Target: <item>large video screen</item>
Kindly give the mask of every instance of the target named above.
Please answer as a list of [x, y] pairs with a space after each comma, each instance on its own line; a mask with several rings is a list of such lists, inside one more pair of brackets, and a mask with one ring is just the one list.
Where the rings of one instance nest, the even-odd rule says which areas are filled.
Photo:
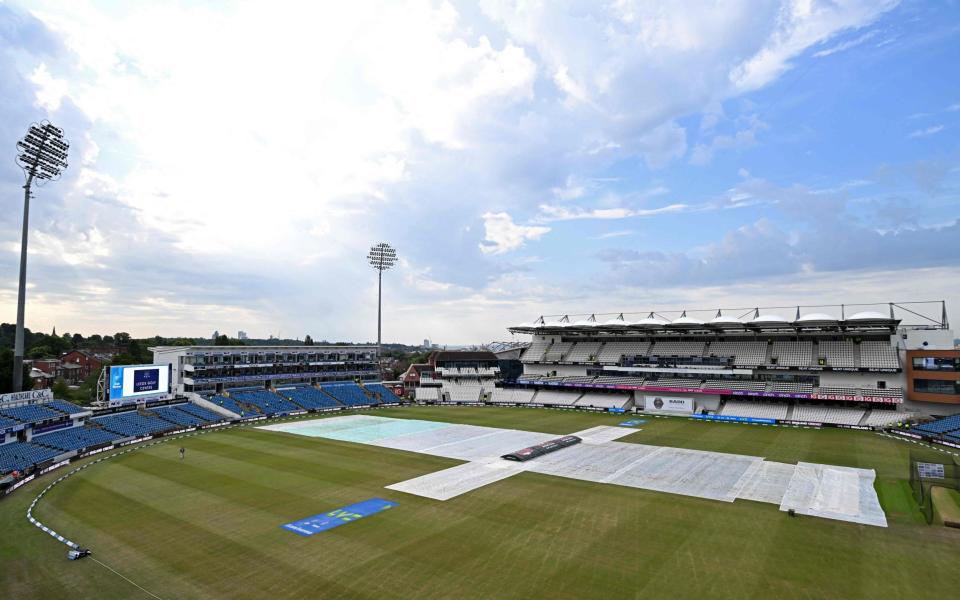
[[114, 406], [130, 402], [138, 402], [154, 398], [160, 398], [168, 396], [170, 392], [170, 364], [146, 365], [118, 366], [110, 367], [110, 376], [109, 399], [110, 405]]

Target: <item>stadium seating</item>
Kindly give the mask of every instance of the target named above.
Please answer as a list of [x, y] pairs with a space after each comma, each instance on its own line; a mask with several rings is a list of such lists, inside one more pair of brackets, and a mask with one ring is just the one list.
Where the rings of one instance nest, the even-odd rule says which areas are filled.
[[890, 425], [910, 419], [915, 416], [911, 413], [904, 413], [894, 410], [872, 409], [860, 424], [867, 426], [880, 427]]
[[587, 362], [597, 362], [601, 344], [600, 342], [577, 342], [567, 355], [565, 360], [568, 362], [582, 363]]
[[766, 363], [766, 355], [768, 347], [767, 342], [753, 341], [720, 341], [718, 342], [712, 342], [706, 352], [707, 355], [713, 357], [734, 358], [734, 366], [758, 366]]
[[318, 410], [334, 408], [338, 408], [343, 406], [333, 398], [326, 394], [310, 386], [298, 386], [290, 388], [281, 388], [277, 389], [277, 393], [305, 409], [310, 410]]
[[551, 390], [539, 390], [534, 397], [532, 402], [546, 405], [569, 406], [573, 405], [579, 398], [581, 394], [577, 391], [570, 392]]
[[772, 381], [768, 385], [766, 390], [770, 392], [791, 393], [813, 394], [813, 385], [809, 383]]
[[750, 391], [765, 391], [766, 387], [766, 382], [761, 381], [739, 380], [711, 380], [705, 382], [702, 387], [705, 390], [727, 390]]
[[605, 364], [619, 364], [621, 360], [624, 356], [632, 357], [639, 356], [646, 356], [650, 348], [650, 341], [632, 341], [630, 342], [607, 342], [601, 350], [598, 356], [598, 362]]
[[525, 404], [530, 402], [534, 395], [534, 390], [510, 388], [496, 388], [491, 391], [491, 402], [497, 404]]
[[860, 367], [868, 369], [896, 369], [900, 368], [898, 353], [896, 349], [889, 342], [873, 341], [865, 341], [860, 344]]
[[698, 379], [682, 378], [661, 378], [655, 381], [647, 380], [645, 385], [651, 386], [672, 387], [695, 388], [700, 388], [702, 382]]
[[776, 359], [776, 363], [781, 366], [807, 367], [811, 366], [813, 351], [813, 346], [811, 341], [774, 341], [771, 346], [771, 359]]
[[891, 387], [887, 388], [859, 388], [860, 395], [869, 396], [891, 398], [897, 398], [902, 399], [904, 395], [903, 389], [898, 387]]
[[99, 428], [87, 426], [79, 426], [33, 437], [32, 443], [38, 444], [64, 452], [89, 448], [110, 443], [120, 437], [118, 434]]
[[439, 401], [441, 388], [435, 387], [419, 387], [415, 389], [415, 399], [418, 401]]
[[817, 389], [817, 393], [825, 395], [844, 396], [856, 396], [860, 394], [859, 389], [850, 387], [840, 386], [826, 386], [822, 385]]
[[152, 435], [161, 432], [177, 428], [177, 426], [156, 416], [141, 414], [137, 411], [131, 411], [91, 419], [91, 421], [109, 431], [129, 437]]
[[580, 407], [584, 407], [601, 408], [605, 409], [610, 408], [625, 408], [630, 399], [629, 394], [616, 393], [586, 392], [575, 402], [575, 406]]
[[365, 406], [378, 404], [377, 400], [369, 398], [357, 384], [353, 383], [325, 383], [320, 385], [323, 391], [332, 396], [343, 404], [349, 406]]
[[695, 357], [704, 355], [705, 346], [705, 342], [701, 341], [694, 341], [667, 340], [656, 342], [650, 351], [650, 356], [669, 357]]
[[865, 409], [861, 408], [839, 407], [832, 407], [815, 405], [799, 404], [794, 408], [792, 420], [851, 425], [857, 425], [864, 416]]
[[48, 420], [61, 419], [66, 416], [61, 412], [49, 409], [37, 404], [8, 408], [0, 410], [0, 415], [24, 423], [33, 423]]
[[617, 385], [640, 385], [644, 384], [645, 380], [643, 377], [628, 376], [606, 376], [602, 375], [595, 378], [595, 382], [599, 383]]
[[527, 363], [538, 362], [542, 361], [546, 350], [550, 343], [549, 340], [539, 339], [533, 341], [523, 354], [522, 358], [522, 362]]
[[63, 453], [63, 451], [32, 443], [24, 442], [15, 442], [0, 446], [0, 474], [5, 474], [14, 471], [24, 471], [35, 464], [47, 461]]
[[219, 405], [241, 417], [248, 417], [259, 416], [261, 413], [254, 408], [250, 408], [239, 405], [233, 398], [223, 395], [217, 395], [207, 399], [213, 403]]
[[270, 391], [262, 389], [254, 390], [236, 390], [229, 392], [236, 402], [252, 405], [258, 408], [262, 414], [269, 416], [293, 412], [301, 410], [297, 405], [282, 397]]
[[825, 361], [825, 366], [843, 368], [852, 368], [856, 367], [855, 353], [856, 347], [851, 341], [820, 341], [818, 344], [818, 356]]
[[175, 425], [186, 427], [195, 427], [207, 423], [207, 421], [187, 412], [182, 411], [175, 407], [171, 406], [165, 406], [163, 407], [151, 408], [150, 412], [156, 416]]
[[401, 402], [401, 399], [392, 391], [381, 383], [374, 383], [370, 384], [364, 384], [364, 386], [368, 391], [379, 395], [379, 399], [381, 403], [396, 404]]
[[226, 418], [218, 413], [192, 403], [188, 403], [175, 406], [179, 410], [191, 414], [208, 422], [217, 422], [226, 420]]
[[558, 362], [563, 360], [565, 355], [570, 351], [573, 346], [573, 342], [557, 342], [548, 348], [543, 359], [546, 362]]
[[11, 418], [0, 416], [0, 429], [3, 429], [9, 427], [15, 426], [19, 424], [19, 422]]
[[960, 431], [960, 413], [952, 416], [947, 417], [917, 426], [916, 429], [927, 433], [942, 434], [956, 431]]
[[790, 405], [787, 403], [752, 402], [748, 401], [728, 400], [721, 409], [720, 415], [742, 417], [761, 418], [782, 420], [787, 418]]
[[62, 400], [55, 399], [43, 404], [44, 407], [59, 411], [69, 415], [77, 414], [85, 412], [89, 412], [89, 408], [83, 408], [69, 402]]
[[450, 386], [446, 386], [442, 389], [447, 395], [449, 402], [479, 402], [482, 391], [481, 386], [471, 385], [454, 385]]

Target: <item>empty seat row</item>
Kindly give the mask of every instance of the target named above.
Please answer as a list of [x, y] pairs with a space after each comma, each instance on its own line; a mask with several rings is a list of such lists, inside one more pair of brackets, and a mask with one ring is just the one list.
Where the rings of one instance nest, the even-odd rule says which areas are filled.
[[525, 404], [530, 402], [535, 394], [533, 390], [510, 388], [496, 388], [491, 391], [490, 402], [498, 404]]
[[441, 388], [435, 387], [419, 387], [415, 389], [415, 399], [418, 401], [439, 401]]
[[42, 405], [38, 404], [32, 404], [9, 408], [0, 409], [0, 417], [5, 417], [23, 423], [32, 423], [65, 418], [65, 414], [59, 411], [46, 408]]
[[337, 408], [343, 406], [338, 401], [329, 395], [322, 392], [311, 386], [300, 386], [291, 388], [278, 388], [277, 393], [306, 410], [319, 410], [333, 408]]
[[625, 408], [630, 398], [629, 394], [616, 393], [586, 392], [576, 401], [575, 406], [581, 407], [600, 408]]
[[786, 419], [790, 405], [786, 403], [755, 402], [734, 400], [728, 400], [721, 409], [720, 414], [727, 416], [774, 419], [781, 420]]
[[32, 437], [32, 443], [39, 444], [66, 452], [90, 448], [110, 443], [115, 440], [120, 438], [120, 436], [105, 429], [88, 426], [80, 426]]
[[363, 390], [355, 383], [326, 383], [321, 385], [321, 390], [332, 396], [343, 404], [349, 406], [367, 406], [377, 404], [376, 400], [367, 396]]
[[173, 424], [154, 415], [140, 414], [137, 410], [90, 419], [96, 424], [112, 432], [125, 436], [130, 437], [151, 435], [177, 428]]
[[363, 385], [367, 391], [373, 393], [381, 403], [393, 404], [397, 404], [401, 402], [401, 399], [391, 390], [382, 384], [380, 383], [372, 383]]
[[799, 404], [794, 409], [792, 419], [798, 421], [805, 421], [836, 424], [857, 425], [863, 417], [865, 412], [864, 408], [835, 407]]
[[573, 405], [582, 394], [578, 391], [539, 390], [534, 397], [532, 402], [547, 405], [561, 405], [566, 406]]
[[23, 471], [36, 464], [50, 460], [63, 452], [59, 450], [42, 445], [28, 442], [14, 442], [0, 445], [0, 474], [5, 474], [14, 471]]

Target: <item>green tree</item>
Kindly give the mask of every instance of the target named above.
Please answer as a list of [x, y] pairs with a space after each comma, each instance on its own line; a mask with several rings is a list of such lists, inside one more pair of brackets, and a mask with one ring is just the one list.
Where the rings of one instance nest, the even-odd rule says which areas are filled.
[[35, 346], [29, 349], [27, 353], [27, 356], [32, 359], [38, 359], [52, 357], [56, 356], [51, 350], [49, 346], [43, 345], [38, 345], [40, 346]]
[[64, 379], [58, 378], [52, 387], [52, 391], [55, 398], [62, 399], [69, 399], [71, 395], [69, 387]]
[[119, 346], [124, 346], [130, 343], [131, 337], [129, 333], [123, 332], [119, 332], [114, 334], [113, 338], [116, 345]]
[[72, 335], [71, 342], [73, 347], [76, 348], [82, 345], [84, 341], [84, 337], [81, 334], [77, 333]]
[[304, 339], [304, 345], [307, 346], [312, 346], [314, 345], [314, 341], [312, 337], [308, 334], [307, 334]]
[[[13, 355], [13, 350], [10, 348], [3, 348], [0, 352], [0, 393], [8, 393], [12, 391]], [[29, 377], [30, 367], [25, 363], [23, 373], [23, 389], [26, 390], [32, 389], [33, 385], [33, 380]]]

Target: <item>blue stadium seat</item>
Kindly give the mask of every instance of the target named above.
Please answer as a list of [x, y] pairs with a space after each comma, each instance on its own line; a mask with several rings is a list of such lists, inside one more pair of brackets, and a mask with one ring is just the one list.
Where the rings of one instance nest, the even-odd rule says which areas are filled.
[[960, 414], [957, 414], [915, 427], [924, 432], [936, 434], [943, 434], [949, 432], [960, 430]]
[[257, 412], [257, 411], [244, 408], [237, 404], [233, 398], [221, 395], [217, 395], [209, 398], [209, 401], [221, 406], [241, 417], [249, 417], [258, 416], [262, 413]]
[[63, 452], [59, 450], [46, 447], [41, 445], [25, 442], [15, 442], [0, 446], [0, 473], [4, 474], [14, 471], [23, 471], [36, 464], [52, 459]]
[[56, 399], [43, 404], [44, 407], [59, 411], [69, 415], [81, 413], [88, 411], [90, 409], [83, 408], [69, 402]]
[[63, 413], [45, 408], [40, 405], [26, 405], [12, 408], [8, 408], [0, 410], [0, 416], [3, 416], [14, 419], [23, 423], [31, 423], [55, 419], [60, 419], [65, 416]]
[[121, 413], [90, 419], [109, 431], [126, 436], [145, 436], [177, 428], [176, 426], [155, 416], [142, 415], [135, 411]]
[[270, 416], [279, 415], [302, 410], [300, 407], [286, 399], [270, 391], [262, 389], [256, 390], [236, 390], [230, 391], [231, 397], [237, 402], [249, 404], [257, 407], [262, 414]]
[[226, 420], [225, 417], [213, 411], [191, 403], [186, 403], [188, 404], [176, 405], [177, 409], [197, 417], [209, 423], [217, 422]]
[[206, 423], [206, 421], [186, 412], [181, 411], [174, 407], [170, 406], [162, 406], [164, 407], [151, 408], [150, 412], [164, 420], [176, 425], [187, 427], [194, 427]]
[[387, 403], [391, 404], [396, 403], [400, 403], [401, 399], [392, 391], [381, 383], [373, 383], [369, 384], [364, 384], [364, 387], [375, 394], [379, 394], [379, 398], [382, 403]]
[[307, 410], [316, 410], [341, 407], [342, 405], [334, 399], [314, 388], [309, 386], [297, 386], [299, 387], [278, 389], [277, 393]]
[[38, 444], [63, 451], [79, 450], [106, 444], [118, 439], [119, 435], [103, 429], [94, 427], [80, 426], [33, 437], [32, 443]]
[[345, 405], [350, 406], [363, 406], [379, 404], [377, 400], [367, 396], [361, 388], [355, 383], [348, 382], [346, 383], [327, 383], [321, 384], [321, 389], [332, 396]]

